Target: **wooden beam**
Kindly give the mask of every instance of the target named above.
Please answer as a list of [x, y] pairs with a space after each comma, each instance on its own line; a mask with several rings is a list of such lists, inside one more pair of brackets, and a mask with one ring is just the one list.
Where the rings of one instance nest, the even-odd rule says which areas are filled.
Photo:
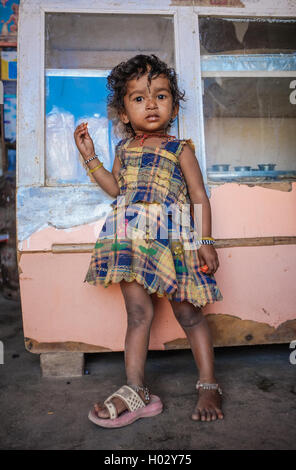
[[[245, 247], [250, 246], [260, 246], [283, 245], [296, 244], [296, 236], [272, 236], [270, 237], [264, 237], [242, 238], [216, 239], [215, 248]], [[86, 243], [84, 244], [52, 244], [51, 253], [85, 253], [92, 252], [95, 243]]]
[[215, 246], [217, 248], [237, 247], [248, 246], [260, 246], [281, 245], [296, 244], [296, 236], [272, 236], [270, 237], [263, 237], [243, 238], [221, 239], [217, 239]]

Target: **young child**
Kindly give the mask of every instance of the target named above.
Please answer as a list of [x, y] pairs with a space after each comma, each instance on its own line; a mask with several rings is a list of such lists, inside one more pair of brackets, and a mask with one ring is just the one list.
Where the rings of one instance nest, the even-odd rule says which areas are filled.
[[[87, 123], [79, 124], [74, 134], [76, 144], [90, 171], [101, 188], [116, 199], [111, 203], [112, 211], [108, 216], [96, 242], [84, 282], [107, 286], [111, 283], [120, 283], [127, 313], [127, 327], [124, 352], [127, 383], [101, 403], [95, 404], [89, 415], [90, 420], [103, 427], [120, 427], [131, 423], [139, 418], [157, 415], [162, 412], [162, 403], [159, 397], [151, 394], [144, 380], [144, 371], [156, 297], [166, 296], [178, 321], [186, 333], [199, 373], [199, 379], [196, 385], [198, 392], [198, 401], [192, 415], [193, 420], [209, 421], [223, 418], [221, 407], [222, 390], [216, 382], [214, 371], [214, 355], [210, 331], [202, 309], [204, 305], [223, 299], [214, 277], [219, 264], [211, 235], [211, 210], [200, 169], [191, 140], [181, 140], [167, 134], [168, 130], [178, 113], [180, 100], [185, 99], [178, 87], [175, 71], [155, 56], [138, 55], [114, 67], [108, 78], [108, 87], [111, 92], [108, 98], [109, 110], [124, 127], [127, 136], [117, 144], [112, 172], [106, 170], [96, 156], [94, 146], [87, 129]], [[161, 237], [160, 230], [164, 225], [165, 209], [172, 204], [176, 206], [202, 204], [201, 239], [194, 249], [186, 249], [182, 236], [176, 239], [172, 216], [166, 215], [167, 237]], [[127, 209], [118, 224], [119, 206], [117, 201], [124, 197], [125, 207], [132, 208], [132, 217]], [[152, 235], [150, 229], [150, 221], [156, 223], [156, 234]], [[194, 231], [192, 214], [190, 215], [190, 232]], [[130, 226], [135, 214], [137, 214], [137, 225]], [[149, 230], [147, 226], [147, 216], [149, 220]]]

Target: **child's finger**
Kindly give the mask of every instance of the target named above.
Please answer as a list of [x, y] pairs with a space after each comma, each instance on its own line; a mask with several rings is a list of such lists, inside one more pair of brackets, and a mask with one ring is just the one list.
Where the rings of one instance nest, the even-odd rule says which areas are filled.
[[81, 124], [77, 126], [74, 133], [76, 133], [80, 131], [80, 130], [84, 130], [87, 126], [87, 123], [81, 123]]
[[84, 133], [85, 131], [85, 129], [83, 128], [80, 129], [76, 132], [80, 133]]
[[214, 273], [216, 269], [215, 270], [215, 265], [212, 263], [208, 263], [209, 269], [210, 270], [206, 273], [212, 274]]
[[87, 132], [88, 133], [87, 123], [83, 123], [79, 129], [79, 131]]
[[90, 140], [91, 140], [91, 138], [87, 130], [85, 130], [84, 135], [85, 139]]
[[77, 136], [81, 136], [85, 134], [86, 136], [86, 132], [85, 129], [82, 129], [78, 131]]

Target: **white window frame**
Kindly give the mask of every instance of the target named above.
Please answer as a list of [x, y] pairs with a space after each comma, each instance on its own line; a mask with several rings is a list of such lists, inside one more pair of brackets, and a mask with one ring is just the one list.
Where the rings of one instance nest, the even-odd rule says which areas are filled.
[[[205, 179], [206, 177], [204, 151], [202, 140], [201, 88], [200, 71], [198, 65], [198, 61], [194, 59], [192, 51], [199, 51], [197, 28], [197, 18], [192, 13], [192, 8], [184, 7], [170, 7], [169, 2], [160, 0], [158, 3], [166, 8], [149, 8], [149, 4], [157, 2], [138, 2], [137, 7], [127, 5], [131, 2], [122, 2], [118, 8], [111, 8], [112, 3], [107, 0], [98, 2], [99, 7], [89, 7], [89, 0], [60, 1], [56, 0], [35, 0], [34, 5], [31, 0], [21, 3], [18, 42], [19, 75], [18, 80], [18, 110], [17, 143], [18, 160], [17, 171], [17, 186], [45, 186], [45, 62], [45, 13], [91, 13], [106, 14], [110, 13], [123, 14], [171, 15], [174, 21], [175, 55], [176, 71], [178, 75], [180, 88], [185, 90], [187, 100], [180, 110], [179, 117], [179, 138], [191, 138], [196, 146], [196, 153]], [[180, 46], [186, 44], [186, 49]]]

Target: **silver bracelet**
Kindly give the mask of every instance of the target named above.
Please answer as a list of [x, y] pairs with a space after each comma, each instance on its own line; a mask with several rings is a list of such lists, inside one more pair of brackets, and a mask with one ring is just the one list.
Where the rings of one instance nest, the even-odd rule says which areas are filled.
[[216, 242], [213, 240], [205, 240], [199, 239], [198, 242], [199, 244], [204, 245], [212, 245]]
[[93, 160], [94, 159], [98, 157], [96, 153], [95, 155], [87, 160], [86, 159], [84, 163], [86, 164]]

